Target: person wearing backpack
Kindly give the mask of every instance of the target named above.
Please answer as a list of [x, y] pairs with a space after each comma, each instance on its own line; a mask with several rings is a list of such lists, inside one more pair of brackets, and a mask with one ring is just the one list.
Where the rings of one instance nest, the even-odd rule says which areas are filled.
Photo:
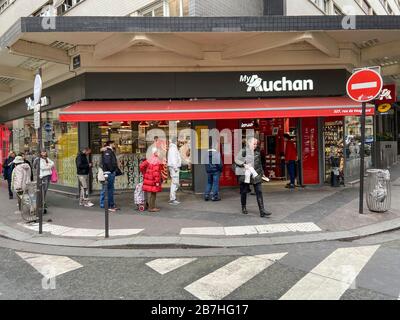
[[206, 167], [206, 171], [208, 179], [204, 195], [205, 202], [210, 200], [210, 197], [212, 201], [220, 201], [221, 199], [219, 193], [219, 182], [220, 178], [223, 168], [222, 160], [220, 152], [217, 151], [217, 148], [214, 144], [207, 152]]
[[16, 156], [13, 161], [14, 167], [12, 174], [12, 184], [13, 190], [17, 193], [18, 205], [19, 210], [21, 211], [21, 203], [23, 192], [27, 190], [28, 185], [31, 181], [31, 174], [32, 172], [30, 164], [27, 163], [22, 156]]

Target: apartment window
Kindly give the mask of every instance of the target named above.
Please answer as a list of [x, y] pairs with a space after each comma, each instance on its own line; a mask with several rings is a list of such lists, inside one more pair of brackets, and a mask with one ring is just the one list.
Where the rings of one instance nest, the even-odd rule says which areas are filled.
[[151, 17], [156, 17], [169, 16], [169, 10], [168, 1], [166, 0], [160, 0], [155, 2], [149, 6], [144, 7], [144, 8], [137, 11], [136, 15], [140, 16]]
[[330, 9], [331, 0], [309, 0], [313, 3], [322, 11], [327, 14], [329, 13]]
[[372, 9], [369, 3], [365, 0], [363, 0], [361, 3], [362, 8], [366, 14], [372, 14]]
[[0, 14], [4, 12], [8, 7], [16, 1], [17, 0], [0, 0]]
[[341, 9], [340, 9], [335, 3], [333, 7], [334, 13], [334, 15], [343, 15], [343, 13]]
[[62, 15], [64, 13], [68, 11], [77, 5], [86, 0], [57, 0], [59, 1], [55, 1], [55, 6], [57, 9], [57, 11], [58, 15]]

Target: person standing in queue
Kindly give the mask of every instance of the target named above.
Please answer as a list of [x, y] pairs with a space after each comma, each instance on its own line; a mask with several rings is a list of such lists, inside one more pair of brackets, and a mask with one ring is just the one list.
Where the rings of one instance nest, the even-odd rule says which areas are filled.
[[[114, 198], [115, 180], [116, 174], [118, 169], [118, 165], [116, 155], [114, 151], [115, 147], [114, 141], [106, 141], [104, 148], [101, 149], [102, 154], [101, 155], [101, 166], [104, 173], [108, 173], [108, 180], [107, 187], [108, 191], [107, 195], [108, 207], [110, 212], [116, 212], [118, 209], [115, 204]], [[104, 209], [105, 193], [105, 184], [103, 184], [102, 189], [100, 196], [100, 207]]]
[[140, 170], [143, 175], [143, 189], [148, 195], [148, 212], [158, 212], [161, 210], [156, 207], [156, 199], [157, 193], [162, 192], [162, 172], [163, 166], [162, 162], [159, 158], [159, 150], [155, 147], [151, 147], [151, 156], [140, 164]]
[[76, 164], [77, 172], [79, 187], [79, 206], [92, 207], [95, 205], [89, 200], [89, 177], [90, 169], [92, 165], [89, 161], [89, 157], [91, 153], [91, 149], [86, 147], [79, 152], [76, 158]]
[[[268, 181], [264, 175], [261, 158], [260, 150], [257, 148], [259, 140], [254, 137], [247, 138], [246, 146], [240, 150], [235, 159], [235, 164], [238, 168], [237, 172], [240, 185], [240, 189], [242, 212], [244, 214], [249, 214], [246, 207], [247, 203], [247, 194], [249, 190], [249, 185], [253, 184], [255, 190], [260, 216], [262, 218], [270, 216], [272, 213], [266, 210], [265, 210], [262, 191], [262, 184], [263, 180]], [[248, 171], [253, 172], [249, 179]]]
[[8, 185], [9, 199], [13, 199], [12, 184], [12, 172], [14, 168], [14, 164], [13, 162], [16, 156], [15, 152], [14, 151], [10, 151], [8, 156], [3, 163], [3, 176], [6, 181], [7, 181]]
[[211, 145], [207, 152], [206, 171], [208, 179], [204, 196], [205, 201], [210, 201], [210, 197], [212, 201], [220, 201], [221, 199], [219, 193], [219, 182], [221, 174], [223, 170], [223, 167], [221, 155], [216, 145], [209, 144]]
[[42, 189], [42, 204], [44, 209], [43, 212], [45, 215], [47, 212], [47, 202], [46, 200], [47, 196], [47, 192], [49, 187], [52, 174], [52, 171], [54, 167], [54, 163], [50, 158], [49, 160], [47, 152], [46, 150], [42, 150], [40, 154], [40, 167], [39, 178], [41, 179]]
[[176, 194], [179, 188], [179, 180], [180, 170], [182, 163], [181, 157], [177, 145], [177, 137], [171, 137], [169, 146], [168, 155], [168, 166], [171, 179], [170, 195], [170, 199], [169, 204], [174, 205], [178, 205], [181, 203], [177, 199]]
[[297, 151], [296, 146], [291, 136], [287, 133], [285, 133], [284, 135], [285, 145], [286, 143], [285, 152], [285, 160], [287, 167], [288, 173], [290, 178], [290, 182], [288, 186], [287, 187], [291, 189], [295, 189], [295, 169], [297, 158]]

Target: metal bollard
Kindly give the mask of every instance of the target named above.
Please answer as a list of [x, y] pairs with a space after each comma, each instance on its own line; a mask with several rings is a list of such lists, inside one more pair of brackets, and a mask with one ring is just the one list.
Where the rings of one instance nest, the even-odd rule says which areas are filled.
[[109, 238], [109, 216], [108, 197], [108, 172], [106, 172], [104, 173], [105, 181], [105, 186], [104, 190], [105, 190], [104, 195], [104, 199], [105, 217], [105, 238]]

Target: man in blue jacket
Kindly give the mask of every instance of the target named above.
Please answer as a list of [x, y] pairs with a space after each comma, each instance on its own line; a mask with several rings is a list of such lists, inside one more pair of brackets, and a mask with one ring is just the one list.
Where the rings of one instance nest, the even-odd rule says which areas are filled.
[[214, 201], [220, 201], [221, 199], [219, 195], [219, 184], [220, 176], [223, 170], [223, 165], [221, 155], [217, 148], [215, 144], [207, 151], [206, 167], [207, 177], [208, 175], [208, 180], [204, 196], [205, 201], [211, 200]]
[[5, 180], [7, 180], [8, 183], [9, 199], [13, 199], [13, 193], [11, 188], [12, 178], [12, 172], [14, 168], [13, 160], [14, 160], [16, 155], [12, 150], [9, 154], [8, 158], [4, 161], [3, 166], [3, 176]]

